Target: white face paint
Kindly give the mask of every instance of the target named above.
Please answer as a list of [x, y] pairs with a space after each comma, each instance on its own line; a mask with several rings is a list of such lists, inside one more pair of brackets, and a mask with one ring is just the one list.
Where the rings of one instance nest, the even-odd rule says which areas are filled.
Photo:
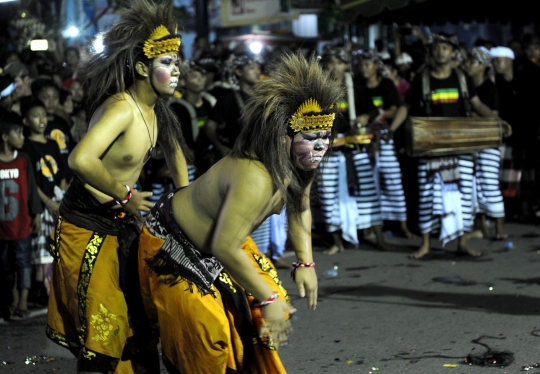
[[324, 131], [310, 132], [301, 133], [303, 132], [296, 133], [292, 140], [291, 147], [295, 165], [302, 170], [308, 171], [316, 169], [328, 149], [331, 133], [328, 129]]
[[155, 89], [162, 95], [171, 95], [178, 85], [180, 72], [179, 71], [179, 66], [180, 60], [176, 54], [170, 54], [156, 57], [152, 63], [152, 77]]

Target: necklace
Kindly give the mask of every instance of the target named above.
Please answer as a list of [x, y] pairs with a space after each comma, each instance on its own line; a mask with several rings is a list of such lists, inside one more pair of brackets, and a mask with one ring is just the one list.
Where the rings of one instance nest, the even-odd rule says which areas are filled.
[[[154, 132], [155, 126], [153, 127], [152, 136], [150, 134], [149, 128], [141, 110], [132, 93], [131, 93], [129, 89], [127, 91], [130, 95], [135, 103], [139, 111], [147, 129], [148, 134], [151, 144], [151, 146], [149, 150], [149, 154], [152, 158], [153, 157], [157, 154], [156, 149], [154, 144], [155, 134]], [[154, 125], [155, 123], [155, 114], [154, 116]]]

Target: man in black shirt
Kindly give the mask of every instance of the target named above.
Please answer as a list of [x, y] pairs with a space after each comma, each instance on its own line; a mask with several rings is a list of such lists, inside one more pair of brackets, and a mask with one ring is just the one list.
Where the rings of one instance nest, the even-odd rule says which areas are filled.
[[232, 54], [227, 62], [230, 81], [232, 88], [226, 92], [219, 98], [204, 127], [204, 131], [210, 140], [222, 156], [229, 154], [239, 134], [242, 127], [240, 119], [245, 103], [249, 98], [253, 90], [254, 85], [260, 80], [261, 72], [260, 64], [256, 60], [255, 56], [246, 52]]
[[[512, 82], [515, 89], [516, 101], [515, 109], [517, 116], [513, 138], [507, 145], [512, 148], [512, 155], [513, 169], [522, 176], [515, 185], [515, 195], [521, 204], [520, 211], [515, 212], [518, 219], [528, 221], [531, 217], [531, 211], [538, 203], [537, 193], [540, 176], [540, 166], [539, 162], [540, 156], [540, 125], [534, 109], [540, 101], [540, 95], [538, 91], [540, 84], [540, 42], [534, 36], [526, 48], [526, 59], [512, 71]], [[511, 70], [513, 59], [503, 56], [497, 57], [493, 56], [496, 61], [496, 68], [503, 70], [501, 64], [511, 65], [505, 70]], [[508, 48], [500, 47], [495, 49], [495, 54], [510, 56]], [[499, 84], [504, 83], [501, 79]], [[509, 73], [505, 73], [507, 78]]]
[[513, 134], [505, 139], [501, 149], [502, 158], [501, 177], [501, 188], [507, 211], [508, 216], [518, 215], [520, 213], [515, 207], [518, 196], [518, 191], [521, 178], [522, 159], [524, 154], [522, 146], [524, 137], [522, 129], [523, 125], [519, 119], [519, 110], [520, 104], [518, 94], [518, 77], [514, 63], [515, 57], [514, 53], [510, 48], [504, 47], [495, 47], [490, 50], [496, 75], [496, 84], [499, 95], [499, 114], [501, 118], [513, 124]]
[[[389, 126], [388, 121], [392, 119], [401, 103], [396, 86], [390, 79], [383, 77], [384, 64], [380, 55], [371, 49], [361, 54], [361, 71], [364, 79], [356, 81], [357, 96], [369, 99], [357, 102], [356, 107], [357, 114], [359, 114], [360, 124], [366, 126], [368, 122], [373, 124], [378, 133], [383, 134], [387, 132]], [[396, 150], [393, 139], [381, 140], [377, 152], [379, 166], [378, 171], [380, 181], [381, 203], [381, 211], [383, 220], [400, 222], [401, 233], [409, 239], [412, 235], [407, 226], [407, 212], [400, 166], [397, 159]]]
[[[418, 167], [419, 179], [419, 223], [422, 240], [420, 248], [409, 257], [414, 258], [421, 258], [430, 252], [430, 235], [432, 231], [441, 228], [440, 239], [445, 243], [459, 237], [458, 251], [476, 257], [482, 253], [467, 246], [467, 237], [463, 234], [472, 229], [472, 207], [475, 203], [472, 199], [472, 179], [474, 165], [471, 159], [460, 157], [444, 157], [420, 158]], [[409, 113], [416, 116], [439, 117], [464, 117], [469, 115], [468, 106], [482, 117], [492, 117], [496, 115], [478, 98], [475, 87], [467, 77], [459, 77], [464, 73], [452, 68], [452, 63], [459, 45], [456, 36], [434, 34], [429, 39], [430, 64], [428, 71], [417, 74], [412, 83], [405, 102], [398, 110], [389, 131], [390, 136], [406, 119]], [[460, 78], [465, 79], [469, 99], [464, 96], [464, 88], [460, 84]], [[424, 95], [425, 85], [429, 85], [428, 95]]]
[[[472, 233], [471, 237], [485, 237], [487, 233], [487, 228], [485, 222], [485, 216], [495, 219], [496, 239], [503, 240], [508, 238], [504, 231], [503, 222], [505, 215], [503, 199], [500, 188], [499, 178], [501, 154], [499, 147], [481, 150], [477, 154], [477, 183], [476, 183], [478, 203], [478, 211], [479, 215], [475, 218], [475, 229]], [[469, 58], [466, 63], [467, 71], [473, 82], [480, 100], [491, 109], [498, 112], [499, 108], [499, 98], [495, 82], [494, 71], [488, 51], [480, 48], [472, 48], [469, 53]]]

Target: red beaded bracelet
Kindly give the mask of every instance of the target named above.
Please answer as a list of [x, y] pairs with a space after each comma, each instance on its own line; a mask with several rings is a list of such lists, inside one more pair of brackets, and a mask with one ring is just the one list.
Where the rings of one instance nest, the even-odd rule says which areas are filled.
[[124, 186], [127, 188], [127, 193], [126, 197], [122, 200], [116, 200], [116, 203], [124, 207], [127, 205], [130, 200], [132, 196], [132, 192], [131, 188], [127, 185]]
[[263, 301], [262, 301], [259, 303], [254, 303], [253, 306], [255, 308], [259, 308], [263, 307], [272, 303], [279, 297], [279, 293], [277, 292], [273, 292], [271, 296]]
[[293, 280], [295, 280], [296, 270], [297, 272], [298, 268], [305, 267], [315, 267], [315, 263], [313, 262], [293, 262], [292, 265], [291, 276]]

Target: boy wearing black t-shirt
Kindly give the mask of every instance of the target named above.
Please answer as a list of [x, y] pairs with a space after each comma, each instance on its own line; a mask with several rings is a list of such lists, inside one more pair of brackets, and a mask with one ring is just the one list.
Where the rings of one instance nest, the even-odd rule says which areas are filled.
[[[459, 237], [458, 251], [474, 257], [480, 256], [481, 252], [468, 247], [465, 233], [472, 229], [472, 208], [474, 204], [472, 190], [473, 167], [472, 156], [461, 156], [420, 158], [418, 168], [419, 186], [419, 223], [422, 240], [420, 248], [409, 257], [414, 258], [421, 258], [430, 252], [430, 233], [437, 229], [441, 230], [440, 238], [444, 243]], [[409, 113], [415, 116], [436, 117], [462, 117], [469, 116], [469, 107], [479, 115], [485, 117], [494, 117], [495, 115], [478, 97], [474, 86], [468, 77], [464, 76], [469, 99], [465, 97], [463, 88], [460, 83], [460, 78], [464, 73], [452, 68], [451, 64], [456, 55], [456, 50], [459, 45], [456, 36], [433, 34], [429, 39], [430, 65], [426, 73], [422, 72], [415, 76], [405, 102], [398, 110], [389, 131], [389, 137], [404, 122]], [[429, 85], [429, 98], [424, 97], [425, 84]], [[511, 131], [509, 125], [503, 121], [505, 132]]]
[[52, 263], [53, 259], [48, 250], [47, 241], [52, 231], [59, 208], [63, 193], [67, 187], [60, 150], [56, 142], [45, 137], [47, 125], [47, 114], [44, 104], [39, 100], [31, 97], [21, 102], [21, 110], [24, 125], [28, 127], [30, 132], [23, 149], [29, 156], [33, 166], [39, 195], [44, 208], [41, 218], [41, 230], [37, 236], [32, 239], [33, 255], [32, 264], [36, 266], [36, 280], [41, 282], [47, 272], [47, 268]]
[[67, 160], [72, 149], [73, 145], [70, 135], [71, 134], [69, 125], [63, 118], [56, 114], [59, 106], [59, 97], [60, 93], [58, 88], [53, 81], [46, 79], [39, 79], [32, 83], [33, 96], [42, 102], [47, 112], [47, 126], [44, 134], [46, 138], [55, 141], [58, 145], [60, 151], [62, 166], [66, 180], [71, 180], [73, 174], [69, 168]]

